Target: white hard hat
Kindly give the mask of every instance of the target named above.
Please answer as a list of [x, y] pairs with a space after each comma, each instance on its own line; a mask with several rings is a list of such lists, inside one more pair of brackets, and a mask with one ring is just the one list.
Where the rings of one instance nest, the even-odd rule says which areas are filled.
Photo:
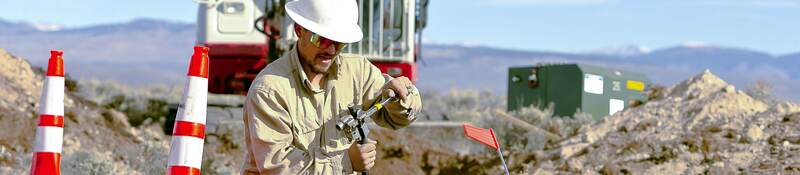
[[363, 38], [361, 28], [358, 24], [358, 8], [355, 0], [301, 0], [287, 3], [285, 7], [288, 16], [298, 24], [315, 33], [331, 40], [344, 43], [351, 43], [360, 41]]

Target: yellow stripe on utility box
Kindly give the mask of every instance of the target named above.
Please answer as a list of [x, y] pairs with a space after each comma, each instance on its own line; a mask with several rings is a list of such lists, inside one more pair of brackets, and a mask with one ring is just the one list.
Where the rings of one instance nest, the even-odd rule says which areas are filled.
[[641, 81], [627, 80], [627, 89], [633, 90], [640, 91], [640, 92], [644, 90], [645, 84], [642, 82]]

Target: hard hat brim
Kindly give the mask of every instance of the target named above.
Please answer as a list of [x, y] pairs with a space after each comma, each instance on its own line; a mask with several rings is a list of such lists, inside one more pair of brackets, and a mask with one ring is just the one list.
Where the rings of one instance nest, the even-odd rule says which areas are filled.
[[308, 30], [331, 40], [343, 43], [352, 43], [360, 41], [362, 39], [363, 35], [361, 28], [358, 24], [344, 24], [328, 27], [322, 26], [313, 21], [306, 18], [301, 15], [302, 9], [298, 7], [296, 1], [286, 4], [285, 10], [288, 15], [293, 21], [302, 26]]

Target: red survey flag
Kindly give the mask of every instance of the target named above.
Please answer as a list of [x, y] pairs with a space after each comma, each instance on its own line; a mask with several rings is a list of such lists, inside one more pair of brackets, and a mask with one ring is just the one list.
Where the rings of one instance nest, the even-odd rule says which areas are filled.
[[463, 126], [464, 128], [464, 132], [466, 136], [486, 145], [495, 149], [499, 149], [499, 145], [497, 142], [497, 140], [493, 131], [491, 128], [487, 129], [482, 128], [473, 126], [465, 123]]

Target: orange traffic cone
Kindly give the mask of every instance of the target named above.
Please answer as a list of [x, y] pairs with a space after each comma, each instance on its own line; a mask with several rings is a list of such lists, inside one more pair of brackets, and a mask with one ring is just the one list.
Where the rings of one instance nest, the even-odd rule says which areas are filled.
[[188, 80], [186, 84], [182, 104], [179, 108], [177, 113], [172, 136], [170, 154], [169, 154], [167, 174], [176, 175], [199, 175], [201, 166], [204, 140], [204, 132], [207, 108], [208, 78], [208, 70], [209, 66], [208, 53], [208, 47], [195, 46], [191, 59], [188, 72]]
[[48, 67], [40, 103], [38, 127], [36, 129], [35, 144], [33, 149], [34, 153], [31, 168], [31, 175], [60, 175], [60, 163], [62, 147], [64, 121], [63, 117], [64, 111], [64, 92], [65, 84], [63, 64], [62, 51], [56, 50], [52, 50], [48, 63]]

